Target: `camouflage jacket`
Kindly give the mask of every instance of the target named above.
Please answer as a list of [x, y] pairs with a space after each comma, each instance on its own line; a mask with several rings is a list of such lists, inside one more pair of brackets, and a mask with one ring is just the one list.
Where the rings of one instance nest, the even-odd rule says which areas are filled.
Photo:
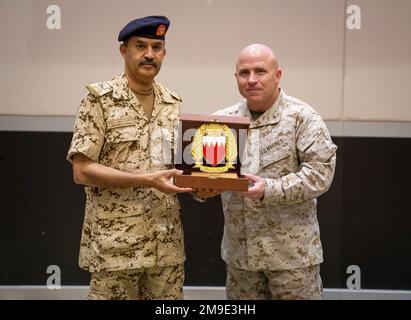
[[[185, 260], [180, 206], [176, 195], [167, 195], [153, 188], [141, 187], [119, 188], [85, 187], [86, 199], [85, 216], [82, 233], [79, 262], [81, 267], [91, 272], [108, 271], [170, 265], [181, 263]], [[128, 172], [145, 173], [172, 168], [172, 148], [174, 137], [174, 129], [180, 113], [180, 97], [157, 83], [154, 84], [155, 103], [152, 117], [148, 119], [136, 96], [130, 91], [126, 75], [121, 75], [112, 80], [87, 86], [89, 93], [83, 100], [77, 113], [72, 141], [67, 157], [70, 162], [75, 153], [82, 153], [95, 162], [106, 166]]]
[[[287, 96], [282, 89], [276, 103], [255, 121], [251, 121], [242, 165], [241, 172], [252, 174], [265, 178], [265, 191], [263, 200], [252, 200], [231, 192], [225, 192], [222, 196], [225, 219], [224, 234], [222, 244], [222, 256], [228, 265], [247, 270], [279, 270], [301, 268], [323, 262], [323, 255], [316, 210], [316, 198], [328, 190], [333, 178], [336, 161], [337, 146], [332, 142], [330, 135], [322, 119], [310, 106], [295, 98]], [[247, 116], [251, 118], [247, 103], [244, 101], [215, 113], [220, 115]]]

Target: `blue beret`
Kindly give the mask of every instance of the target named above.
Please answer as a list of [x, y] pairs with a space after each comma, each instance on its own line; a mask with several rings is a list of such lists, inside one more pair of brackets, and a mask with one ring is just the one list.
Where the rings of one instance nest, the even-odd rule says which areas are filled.
[[147, 38], [160, 39], [164, 40], [167, 31], [170, 24], [169, 19], [164, 16], [148, 16], [146, 17], [138, 18], [128, 23], [120, 32], [118, 37], [118, 41], [124, 41], [128, 40], [132, 36], [145, 37]]

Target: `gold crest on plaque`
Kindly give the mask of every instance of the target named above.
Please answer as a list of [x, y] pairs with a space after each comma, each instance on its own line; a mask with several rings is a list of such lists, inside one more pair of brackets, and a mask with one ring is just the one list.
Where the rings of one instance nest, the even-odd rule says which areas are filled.
[[224, 124], [212, 123], [208, 123], [200, 126], [197, 130], [193, 140], [191, 153], [195, 163], [193, 168], [199, 168], [201, 171], [211, 173], [221, 173], [226, 172], [230, 169], [235, 169], [234, 164], [237, 158], [237, 146], [235, 136], [228, 126]]

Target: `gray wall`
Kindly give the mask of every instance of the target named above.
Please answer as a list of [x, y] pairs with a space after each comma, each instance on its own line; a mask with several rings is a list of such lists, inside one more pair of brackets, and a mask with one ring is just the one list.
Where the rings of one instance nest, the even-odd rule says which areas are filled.
[[[361, 0], [355, 1], [333, 0], [255, 0], [160, 0], [146, 1], [124, 0], [116, 1], [86, 0], [82, 1], [18, 0], [0, 0], [0, 36], [2, 47], [0, 54], [0, 79], [2, 84], [0, 114], [25, 115], [74, 115], [80, 100], [85, 93], [84, 84], [109, 79], [123, 70], [123, 61], [118, 51], [117, 34], [128, 21], [139, 16], [164, 13], [172, 22], [167, 37], [167, 55], [159, 80], [182, 95], [185, 102], [182, 111], [194, 113], [209, 113], [221, 107], [233, 104], [239, 99], [233, 75], [236, 56], [243, 47], [254, 42], [261, 42], [273, 47], [284, 70], [283, 87], [290, 94], [305, 100], [321, 113], [326, 120], [342, 120], [411, 121], [411, 110], [408, 106], [411, 96], [408, 86], [411, 73], [411, 44], [409, 40], [411, 3], [407, 0]], [[361, 30], [346, 29], [346, 22], [353, 15], [345, 10], [354, 2], [361, 10]], [[53, 13], [46, 13], [49, 5], [59, 5], [61, 17], [61, 29], [48, 30], [47, 21]]]

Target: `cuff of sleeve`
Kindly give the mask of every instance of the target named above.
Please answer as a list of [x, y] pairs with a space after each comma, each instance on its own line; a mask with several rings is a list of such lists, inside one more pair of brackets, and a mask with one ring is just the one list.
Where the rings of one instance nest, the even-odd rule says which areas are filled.
[[73, 156], [79, 152], [72, 150], [70, 150], [67, 155], [66, 158], [66, 160], [70, 162], [72, 165], [73, 161], [72, 159], [73, 157]]
[[67, 160], [71, 163], [72, 163], [72, 157], [76, 154], [80, 153], [84, 155], [93, 161], [96, 162], [98, 161], [98, 156], [96, 156], [96, 153], [91, 151], [92, 150], [86, 149], [74, 148], [70, 148], [70, 149], [66, 157]]
[[272, 204], [277, 203], [282, 201], [284, 197], [284, 193], [283, 193], [281, 180], [277, 179], [265, 179], [265, 186], [263, 202], [265, 204]]

